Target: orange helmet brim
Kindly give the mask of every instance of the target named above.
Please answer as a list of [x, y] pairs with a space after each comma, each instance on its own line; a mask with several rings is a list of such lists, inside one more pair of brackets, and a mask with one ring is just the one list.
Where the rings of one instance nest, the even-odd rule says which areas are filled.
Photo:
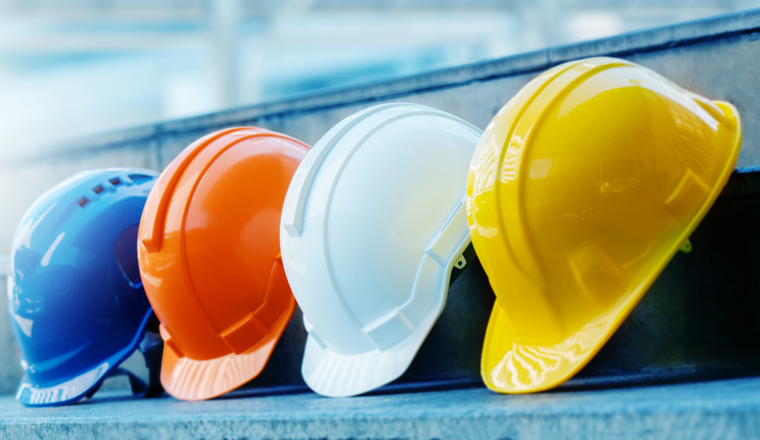
[[295, 310], [296, 304], [295, 300], [292, 296], [286, 310], [269, 329], [267, 336], [254, 346], [245, 352], [240, 354], [231, 353], [221, 357], [207, 360], [196, 360], [185, 356], [181, 356], [168, 345], [164, 347], [161, 374], [161, 381], [166, 391], [171, 395], [181, 400], [194, 401], [206, 400], [222, 395], [243, 385], [259, 375], [264, 368], [281, 335], [287, 326]]

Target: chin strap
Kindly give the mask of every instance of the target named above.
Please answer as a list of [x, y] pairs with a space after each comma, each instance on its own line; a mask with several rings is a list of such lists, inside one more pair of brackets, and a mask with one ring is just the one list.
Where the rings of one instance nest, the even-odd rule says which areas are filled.
[[138, 397], [142, 397], [146, 395], [148, 390], [148, 385], [140, 378], [133, 373], [128, 370], [121, 368], [116, 368], [108, 375], [108, 379], [109, 378], [120, 376], [128, 376], [131, 388], [133, 394]]
[[477, 256], [472, 243], [470, 243], [455, 263], [454, 267], [452, 269], [450, 277], [449, 285], [452, 285], [455, 281], [471, 264], [471, 263], [477, 259]]
[[87, 393], [86, 397], [91, 398], [101, 387], [105, 379], [120, 376], [128, 376], [133, 395], [137, 397], [152, 397], [162, 394], [164, 391], [160, 381], [160, 374], [163, 351], [163, 341], [159, 332], [159, 322], [154, 313], [151, 315], [146, 326], [145, 335], [139, 346], [139, 350], [143, 355], [149, 371], [149, 382], [147, 383], [135, 374], [123, 368], [117, 368], [113, 370], [91, 390]]
[[[161, 364], [162, 361], [164, 344], [159, 332], [159, 327], [160, 323], [155, 314], [151, 312], [151, 315], [146, 326], [145, 336], [139, 346], [139, 350], [143, 354], [149, 373], [149, 380], [145, 391], [144, 396], [149, 397], [156, 396], [165, 392], [160, 380]], [[135, 388], [133, 384], [132, 388], [134, 393]]]

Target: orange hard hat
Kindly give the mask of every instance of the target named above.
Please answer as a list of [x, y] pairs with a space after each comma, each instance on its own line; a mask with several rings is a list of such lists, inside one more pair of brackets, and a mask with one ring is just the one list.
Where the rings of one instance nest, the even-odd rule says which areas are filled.
[[203, 400], [223, 394], [251, 380], [261, 372], [294, 311], [296, 304], [282, 267], [279, 243], [279, 221], [286, 192], [295, 171], [309, 150], [309, 146], [291, 137], [259, 128], [239, 127], [216, 132], [200, 139], [185, 149], [162, 173], [148, 198], [140, 224], [138, 244], [139, 267], [146, 293], [161, 324], [160, 333], [165, 342], [160, 380], [168, 393], [182, 400]]

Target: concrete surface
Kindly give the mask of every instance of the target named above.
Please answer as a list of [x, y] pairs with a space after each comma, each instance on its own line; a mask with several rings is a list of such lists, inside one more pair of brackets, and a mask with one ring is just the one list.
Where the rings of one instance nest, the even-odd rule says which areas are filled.
[[[109, 166], [136, 166], [161, 169], [186, 146], [199, 137], [217, 129], [237, 125], [257, 125], [287, 133], [313, 144], [333, 125], [345, 117], [369, 105], [392, 101], [418, 102], [448, 111], [484, 128], [498, 109], [535, 75], [556, 64], [583, 57], [609, 55], [626, 58], [651, 68], [683, 86], [711, 98], [729, 100], [737, 106], [743, 119], [744, 145], [738, 166], [760, 165], [760, 124], [756, 123], [760, 114], [760, 88], [754, 76], [760, 56], [760, 10], [753, 11], [627, 34], [600, 40], [549, 49], [410, 77], [329, 91], [193, 118], [159, 123], [109, 134], [66, 145], [52, 145], [45, 154], [25, 157], [0, 165], [0, 204], [3, 208], [0, 218], [0, 256], [9, 250], [13, 230], [26, 209], [40, 194], [67, 176], [84, 169]], [[14, 350], [6, 343], [8, 332], [7, 312], [0, 314], [0, 393], [14, 392], [19, 372]], [[140, 364], [138, 358], [130, 360], [136, 367]]]
[[181, 402], [168, 397], [137, 399], [112, 393], [72, 406], [45, 408], [24, 408], [9, 396], [0, 398], [0, 438], [37, 438], [170, 439], [174, 438], [243, 439], [384, 439], [602, 440], [646, 440], [650, 439], [689, 440], [713, 439], [726, 440], [760, 438], [760, 378], [650, 387], [547, 393], [533, 395], [499, 395], [482, 388], [403, 394], [377, 395], [338, 399], [324, 398], [312, 393], [216, 400], [203, 402]]
[[5, 295], [6, 289], [6, 278], [3, 270], [0, 274], [0, 287], [2, 290], [2, 298], [0, 301], [0, 395], [15, 392], [15, 388], [21, 376], [21, 370], [19, 364], [18, 351], [16, 348], [8, 320], [7, 303]]

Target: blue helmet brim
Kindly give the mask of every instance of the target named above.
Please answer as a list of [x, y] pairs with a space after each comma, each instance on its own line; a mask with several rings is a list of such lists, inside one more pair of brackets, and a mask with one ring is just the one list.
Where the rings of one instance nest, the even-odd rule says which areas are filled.
[[63, 405], [75, 402], [81, 399], [94, 389], [114, 370], [136, 350], [145, 333], [145, 328], [152, 313], [152, 308], [149, 308], [140, 324], [140, 328], [128, 346], [120, 350], [106, 359], [99, 365], [92, 369], [63, 382], [46, 387], [32, 383], [26, 373], [22, 378], [17, 389], [16, 398], [19, 402], [27, 406], [54, 406]]

